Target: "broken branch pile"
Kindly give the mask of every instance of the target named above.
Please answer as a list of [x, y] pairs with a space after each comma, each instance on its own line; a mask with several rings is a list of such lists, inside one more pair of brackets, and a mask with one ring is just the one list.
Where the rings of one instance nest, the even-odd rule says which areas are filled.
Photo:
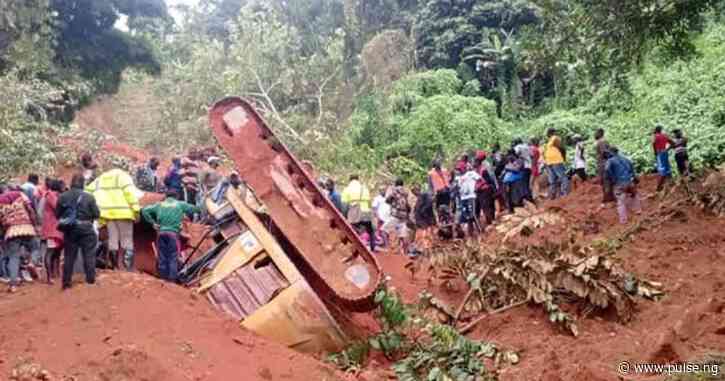
[[557, 323], [575, 336], [578, 332], [574, 316], [562, 309], [562, 305], [578, 306], [581, 315], [585, 316], [596, 311], [613, 310], [622, 323], [631, 319], [635, 309], [635, 296], [654, 298], [663, 294], [658, 289], [661, 285], [636, 279], [633, 275], [625, 273], [618, 265], [591, 246], [579, 246], [571, 240], [557, 244], [534, 245], [521, 248], [502, 248], [490, 250], [472, 245], [462, 245], [442, 247], [432, 254], [430, 259], [431, 271], [441, 280], [466, 279], [470, 289], [455, 314], [455, 320], [468, 320], [484, 312], [488, 314], [503, 307], [524, 302], [532, 302], [544, 307], [552, 323]]
[[534, 204], [526, 203], [525, 207], [516, 209], [515, 213], [506, 215], [501, 218], [500, 224], [496, 226], [496, 231], [504, 235], [502, 242], [504, 243], [518, 236], [528, 236], [532, 234], [535, 229], [539, 229], [547, 225], [556, 225], [564, 222], [564, 219], [554, 211], [547, 211], [537, 208]]

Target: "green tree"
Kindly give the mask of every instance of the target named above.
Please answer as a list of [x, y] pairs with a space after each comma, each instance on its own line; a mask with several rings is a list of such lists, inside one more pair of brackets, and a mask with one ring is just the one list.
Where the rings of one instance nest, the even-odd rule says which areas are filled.
[[529, 1], [521, 0], [471, 1], [467, 0], [427, 0], [421, 6], [416, 16], [415, 27], [420, 64], [428, 68], [443, 67], [456, 67], [462, 58], [462, 54], [465, 48], [474, 46], [484, 41], [487, 36], [480, 32], [485, 28], [504, 31], [508, 33], [514, 33], [524, 26], [537, 23], [538, 19], [535, 8]]
[[160, 72], [160, 65], [153, 55], [151, 48], [143, 39], [114, 28], [115, 24], [121, 15], [126, 15], [133, 26], [133, 20], [145, 17], [163, 18], [168, 16], [164, 0], [116, 0], [106, 1], [84, 0], [51, 0], [50, 7], [57, 15], [56, 24], [58, 39], [55, 51], [55, 61], [63, 68], [78, 70], [82, 76], [97, 81], [102, 91], [114, 92], [118, 87], [123, 70], [128, 67], [138, 67], [154, 74]]

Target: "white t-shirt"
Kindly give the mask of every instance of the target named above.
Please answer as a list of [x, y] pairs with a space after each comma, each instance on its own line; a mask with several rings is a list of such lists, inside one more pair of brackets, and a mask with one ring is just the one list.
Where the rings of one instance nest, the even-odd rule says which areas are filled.
[[523, 162], [524, 168], [528, 169], [532, 169], [532, 157], [530, 148], [527, 144], [523, 143], [514, 147], [515, 152]]
[[469, 170], [469, 171], [462, 175], [456, 178], [458, 182], [459, 188], [459, 192], [461, 200], [465, 200], [472, 199], [476, 197], [475, 190], [477, 181], [482, 179], [480, 175], [473, 170]]
[[391, 206], [387, 203], [385, 197], [381, 195], [379, 195], [374, 198], [371, 206], [374, 212], [376, 217], [382, 222], [386, 222], [390, 219], [392, 210]]
[[575, 152], [574, 165], [575, 169], [582, 169], [586, 168], [586, 159], [584, 153], [584, 142], [578, 142], [575, 147]]

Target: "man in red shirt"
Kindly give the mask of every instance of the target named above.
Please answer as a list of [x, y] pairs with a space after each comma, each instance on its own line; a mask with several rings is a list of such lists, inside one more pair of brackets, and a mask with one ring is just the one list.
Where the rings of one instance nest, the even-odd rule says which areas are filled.
[[671, 178], [671, 166], [669, 160], [669, 150], [674, 143], [663, 131], [663, 126], [659, 124], [655, 127], [653, 141], [653, 148], [656, 159], [657, 169], [659, 176], [657, 188], [657, 191], [661, 191], [663, 188], [667, 180]]

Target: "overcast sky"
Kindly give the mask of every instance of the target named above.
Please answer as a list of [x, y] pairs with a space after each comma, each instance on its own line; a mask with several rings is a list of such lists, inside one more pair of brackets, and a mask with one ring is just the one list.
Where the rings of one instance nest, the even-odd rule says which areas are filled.
[[167, 6], [171, 7], [172, 6], [182, 4], [189, 5], [193, 5], [197, 3], [198, 3], [199, 0], [166, 0]]
[[[166, 0], [166, 3], [172, 17], [176, 18], [176, 12], [171, 8], [176, 5], [189, 5], [189, 6], [197, 4], [200, 0]], [[127, 16], [121, 15], [117, 21], [115, 27], [124, 31], [128, 31], [127, 22]], [[5, 0], [0, 0], [1, 1]]]

